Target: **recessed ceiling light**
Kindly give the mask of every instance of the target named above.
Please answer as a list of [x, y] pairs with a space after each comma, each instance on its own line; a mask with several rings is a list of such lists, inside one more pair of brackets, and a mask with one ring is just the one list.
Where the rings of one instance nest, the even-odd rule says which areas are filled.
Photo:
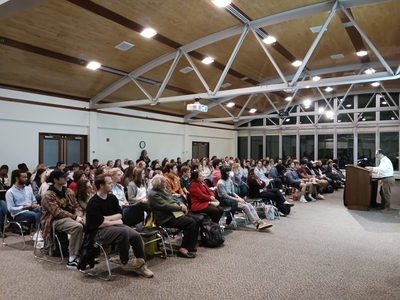
[[122, 42], [116, 46], [115, 47], [115, 48], [120, 50], [122, 51], [126, 51], [134, 46], [134, 45], [125, 41]]
[[101, 64], [97, 62], [93, 61], [91, 62], [89, 62], [86, 67], [89, 69], [94, 70], [95, 70], [101, 67]]
[[356, 55], [360, 57], [365, 56], [368, 54], [367, 51], [363, 50], [356, 52]]
[[368, 68], [370, 69], [366, 69], [364, 72], [367, 74], [371, 74], [375, 73], [375, 70], [372, 68]]
[[330, 92], [334, 90], [332, 89], [334, 88], [329, 87], [325, 88], [326, 93], [327, 92]]
[[318, 81], [322, 78], [318, 76], [315, 76], [311, 78], [313, 79], [311, 80], [316, 81]]
[[337, 54], [329, 56], [332, 58], [330, 59], [339, 59], [344, 58], [344, 55], [342, 54]]
[[328, 118], [332, 118], [334, 115], [333, 111], [328, 111], [327, 110], [326, 115]]
[[272, 44], [276, 42], [276, 38], [272, 36], [267, 36], [267, 37], [263, 39], [263, 42], [266, 44]]
[[154, 29], [150, 28], [147, 28], [143, 30], [140, 34], [145, 37], [148, 38], [150, 38], [156, 35], [157, 33]]
[[211, 57], [207, 57], [205, 58], [201, 61], [205, 64], [210, 64], [214, 62], [214, 61]]
[[311, 105], [311, 101], [308, 99], [307, 98], [304, 102], [305, 107], [306, 106], [310, 106]]
[[307, 85], [306, 87], [307, 89], [311, 87]]
[[302, 63], [302, 61], [297, 60], [293, 62], [292, 61], [292, 65], [296, 67], [300, 66]]
[[181, 73], [186, 74], [194, 70], [192, 69], [194, 68], [192, 68], [188, 66], [180, 70]]
[[324, 108], [323, 107], [319, 107], [318, 111], [320, 112], [318, 113], [323, 113], [324, 112]]
[[375, 87], [377, 87], [381, 84], [378, 82], [373, 82], [371, 85]]
[[242, 81], [248, 80], [250, 78], [246, 77], [241, 78]]
[[338, 123], [342, 121], [340, 120], [337, 121]]
[[235, 104], [236, 103], [230, 102], [227, 104], [227, 107], [233, 107]]
[[212, 0], [213, 4], [219, 7], [225, 7], [231, 4], [231, 1], [229, 0]]
[[309, 106], [305, 106], [305, 109], [307, 109], [311, 107], [308, 105]]
[[249, 112], [251, 113], [255, 113], [257, 110], [253, 108], [252, 110], [251, 108]]
[[292, 97], [286, 97], [285, 100], [287, 101], [291, 101], [292, 99]]
[[227, 82], [227, 83], [222, 84], [221, 87], [222, 88], [226, 88], [232, 85], [233, 84], [231, 84]]

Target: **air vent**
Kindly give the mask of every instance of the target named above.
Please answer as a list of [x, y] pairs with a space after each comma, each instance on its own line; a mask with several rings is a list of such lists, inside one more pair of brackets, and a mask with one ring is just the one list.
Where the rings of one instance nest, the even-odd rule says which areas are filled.
[[329, 56], [333, 59], [339, 59], [344, 58], [344, 55], [342, 54], [337, 54]]
[[[314, 26], [316, 27], [311, 27], [310, 29], [313, 33], [317, 33], [321, 31], [322, 27], [323, 26]], [[327, 31], [327, 28], [325, 28], [325, 31]]]
[[243, 81], [245, 81], [249, 79], [248, 77], [244, 77], [240, 79]]
[[232, 85], [229, 83], [225, 83], [221, 85], [222, 88], [226, 88]]
[[181, 73], [186, 74], [194, 70], [192, 69], [194, 68], [192, 68], [188, 66], [180, 70]]
[[352, 71], [348, 72], [345, 72], [344, 75], [347, 76], [355, 75], [356, 73]]
[[115, 48], [120, 50], [122, 51], [126, 51], [134, 46], [133, 44], [129, 43], [124, 41], [124, 42], [121, 43], [116, 46], [115, 47]]

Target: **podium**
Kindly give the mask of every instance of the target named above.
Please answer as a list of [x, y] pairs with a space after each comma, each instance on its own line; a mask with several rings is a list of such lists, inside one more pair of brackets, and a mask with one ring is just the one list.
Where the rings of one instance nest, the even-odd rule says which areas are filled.
[[346, 183], [344, 193], [344, 204], [348, 209], [357, 210], [362, 210], [366, 211], [370, 209], [371, 201], [371, 172], [364, 168], [352, 165], [346, 165]]

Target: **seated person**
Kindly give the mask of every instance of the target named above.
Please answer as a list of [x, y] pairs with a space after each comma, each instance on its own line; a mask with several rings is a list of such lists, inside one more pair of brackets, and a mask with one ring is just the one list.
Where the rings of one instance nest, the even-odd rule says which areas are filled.
[[12, 186], [6, 193], [7, 210], [10, 212], [12, 218], [16, 221], [26, 221], [35, 224], [35, 229], [37, 229], [41, 219], [42, 214], [42, 210], [33, 194], [32, 190], [26, 185], [28, 181], [28, 174], [21, 170], [17, 169], [12, 171], [11, 180], [12, 178]]
[[164, 176], [166, 180], [167, 184], [166, 188], [171, 193], [173, 197], [181, 203], [185, 204], [186, 202], [186, 195], [181, 186], [180, 183], [179, 177], [177, 176], [178, 172], [176, 164], [168, 163], [165, 167], [165, 172]]
[[149, 198], [148, 200], [150, 208], [153, 213], [158, 225], [171, 228], [177, 228], [183, 230], [183, 234], [184, 234], [181, 246], [177, 254], [180, 257], [191, 258], [195, 258], [195, 254], [193, 252], [197, 251], [196, 246], [199, 227], [201, 220], [189, 215], [186, 215], [188, 211], [186, 205], [175, 200], [170, 192], [166, 189], [167, 181], [165, 177], [161, 175], [157, 175], [153, 177], [152, 182], [153, 187], [149, 194]]
[[68, 187], [70, 189], [74, 191], [76, 187], [79, 180], [86, 180], [88, 179], [86, 175], [83, 170], [77, 170], [73, 175], [73, 180]]
[[315, 169], [316, 165], [316, 162], [313, 161], [309, 161], [305, 167], [306, 172], [310, 175], [314, 176], [316, 179], [317, 184], [318, 182], [318, 194], [316, 198], [316, 199], [320, 198], [320, 200], [324, 200], [325, 199], [323, 195], [321, 195], [321, 192], [325, 190], [329, 184], [329, 182], [323, 177], [326, 175], [321, 176]]
[[86, 214], [86, 208], [89, 201], [92, 197], [94, 195], [92, 185], [89, 180], [79, 180], [76, 187], [74, 192], [75, 192], [76, 199], [82, 210], [83, 214], [84, 218]]
[[64, 232], [70, 235], [69, 240], [69, 260], [67, 264], [67, 268], [76, 269], [79, 262], [78, 254], [83, 240], [83, 227], [85, 223], [82, 210], [76, 199], [74, 191], [68, 189], [64, 186], [67, 181], [68, 174], [60, 170], [56, 169], [51, 172], [49, 180], [52, 183], [42, 199], [42, 209], [43, 213], [41, 221], [41, 226], [43, 238], [45, 239], [45, 247], [44, 251], [48, 252], [56, 246], [52, 244], [51, 234], [53, 225], [54, 225], [55, 230]]
[[127, 189], [128, 199], [128, 203], [131, 205], [140, 205], [144, 211], [148, 214], [149, 212], [148, 199], [148, 195], [145, 184], [145, 170], [141, 168], [137, 167], [134, 171], [133, 176], [133, 180], [129, 182]]
[[223, 164], [222, 160], [216, 158], [212, 160], [212, 166], [214, 170], [212, 172], [211, 180], [214, 187], [216, 187], [218, 182], [221, 178], [221, 173], [220, 168], [222, 168]]
[[216, 201], [214, 194], [204, 182], [204, 178], [201, 172], [193, 172], [190, 181], [190, 185], [189, 187], [191, 211], [197, 213], [204, 213], [211, 217], [212, 222], [218, 223], [223, 214], [223, 209], [219, 206], [217, 207], [211, 204], [210, 205], [210, 201]]
[[255, 173], [255, 168], [253, 167], [249, 169], [249, 174], [247, 180], [247, 184], [249, 188], [249, 198], [261, 198], [275, 201], [275, 205], [278, 209], [281, 216], [286, 216], [282, 212], [282, 206], [293, 206], [294, 204], [289, 203], [285, 198], [281, 192], [277, 188], [267, 189], [265, 183], [259, 179]]
[[258, 178], [266, 183], [267, 187], [270, 183], [271, 179], [267, 178], [267, 177], [264, 172], [262, 163], [263, 164], [262, 160], [259, 160], [255, 168], [255, 173]]
[[120, 206], [127, 205], [129, 204], [127, 200], [126, 199], [124, 190], [123, 186], [119, 183], [122, 179], [123, 173], [119, 167], [115, 167], [111, 169], [109, 169], [104, 173], [108, 175], [112, 178], [113, 184], [112, 188], [111, 193], [117, 197]]
[[[182, 177], [181, 175], [180, 182], [181, 187], [186, 195], [188, 192], [190, 177], [191, 171], [189, 167], [187, 166], [182, 166], [181, 169]], [[192, 170], [192, 172], [194, 171], [196, 170]]]
[[234, 189], [236, 194], [243, 198], [247, 196], [248, 192], [248, 189], [246, 183], [242, 178], [242, 177], [239, 172], [240, 163], [234, 163], [232, 167], [232, 171], [230, 172], [230, 176], [234, 184]]
[[286, 175], [288, 182], [291, 186], [295, 188], [300, 189], [301, 193], [300, 202], [306, 203], [308, 202], [305, 198], [305, 194], [308, 187], [309, 190], [309, 196], [311, 200], [316, 201], [317, 200], [312, 197], [313, 191], [313, 186], [312, 182], [306, 182], [300, 178], [295, 166], [299, 166], [297, 161], [291, 161], [290, 164], [290, 168], [287, 170]]
[[[272, 224], [265, 223], [259, 218], [257, 213], [253, 206], [237, 195], [234, 191], [234, 186], [232, 181], [229, 177], [229, 172], [231, 172], [231, 167], [223, 167], [221, 171], [221, 179], [218, 181], [217, 188], [218, 195], [222, 205], [232, 206], [232, 201], [236, 202], [237, 208], [244, 211], [251, 223], [255, 226], [257, 230], [261, 230], [266, 229], [272, 227]], [[227, 219], [228, 226], [231, 221], [229, 217]]]
[[314, 193], [316, 194], [311, 195], [316, 198], [314, 199], [320, 200], [324, 200], [324, 198], [320, 193], [320, 185], [325, 187], [323, 182], [319, 183], [318, 181], [317, 183], [317, 177], [307, 172], [307, 166], [308, 160], [304, 159], [303, 159], [299, 165], [298, 164], [297, 170], [300, 178], [307, 182], [311, 182], [314, 186]]
[[[101, 244], [117, 244], [119, 250], [121, 265], [124, 270], [131, 271], [148, 278], [155, 276], [147, 267], [145, 261], [144, 245], [140, 234], [130, 227], [123, 224], [122, 217], [122, 211], [117, 198], [111, 192], [113, 181], [109, 174], [104, 174], [96, 177], [95, 184], [97, 190], [97, 194], [93, 196], [86, 207], [87, 219], [87, 228], [85, 242], [88, 238], [90, 242], [97, 242]], [[131, 246], [135, 257], [129, 257], [130, 246]], [[78, 267], [86, 267], [81, 265]]]
[[[5, 218], [8, 212], [7, 207], [6, 201], [0, 200], [0, 238], [2, 238], [3, 237], [3, 233], [4, 225]], [[4, 238], [8, 237], [4, 234]]]

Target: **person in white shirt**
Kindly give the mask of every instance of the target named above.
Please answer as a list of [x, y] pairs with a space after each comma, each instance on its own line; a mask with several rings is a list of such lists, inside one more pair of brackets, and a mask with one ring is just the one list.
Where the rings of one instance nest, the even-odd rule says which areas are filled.
[[377, 172], [379, 178], [381, 182], [381, 187], [379, 192], [381, 196], [381, 212], [390, 211], [391, 187], [395, 184], [395, 180], [393, 175], [394, 173], [392, 161], [387, 157], [382, 149], [377, 149], [375, 156], [380, 162], [378, 167], [366, 167], [373, 172]]

